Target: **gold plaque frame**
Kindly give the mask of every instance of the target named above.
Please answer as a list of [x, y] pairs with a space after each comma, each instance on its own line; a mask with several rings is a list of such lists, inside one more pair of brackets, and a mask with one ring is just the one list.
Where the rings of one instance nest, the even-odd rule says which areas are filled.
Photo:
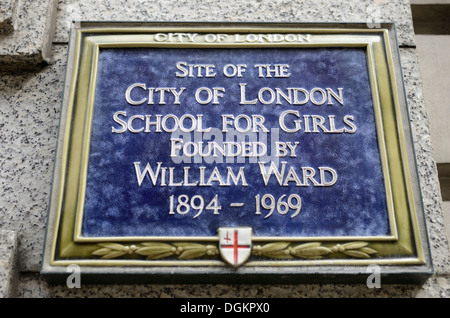
[[[393, 24], [383, 24], [381, 29], [370, 29], [364, 24], [259, 24], [251, 23], [231, 24], [209, 23], [103, 23], [83, 22], [74, 24], [71, 34], [59, 139], [43, 260], [42, 273], [50, 279], [63, 276], [68, 265], [76, 264], [81, 267], [81, 271], [97, 282], [104, 276], [121, 277], [130, 282], [136, 277], [146, 277], [145, 281], [174, 281], [190, 281], [189, 277], [203, 277], [208, 281], [221, 281], [260, 282], [268, 277], [287, 277], [286, 281], [317, 281], [317, 277], [345, 277], [365, 275], [367, 266], [374, 264], [382, 267], [384, 272], [410, 281], [421, 280], [432, 272], [425, 226], [410, 131]], [[253, 237], [252, 258], [237, 270], [231, 270], [219, 256], [218, 237], [105, 237], [85, 238], [80, 234], [86, 183], [89, 143], [99, 50], [105, 48], [139, 47], [212, 48], [307, 47], [361, 47], [366, 49], [379, 147], [387, 197], [391, 234], [387, 236], [365, 237]], [[216, 44], [208, 40], [208, 35], [241, 35], [293, 34], [300, 42], [238, 42], [231, 36]], [[194, 42], [161, 42], [158, 37], [171, 33], [195, 33], [199, 35]]]

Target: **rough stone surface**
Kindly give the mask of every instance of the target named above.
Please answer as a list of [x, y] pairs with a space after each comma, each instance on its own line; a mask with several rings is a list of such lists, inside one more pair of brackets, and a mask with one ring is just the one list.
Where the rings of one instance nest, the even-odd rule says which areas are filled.
[[14, 19], [16, 15], [16, 6], [17, 0], [4, 0], [0, 5], [0, 35], [5, 34], [7, 34], [13, 31], [14, 27]]
[[[16, 13], [11, 24], [11, 28], [7, 30], [7, 34], [0, 35], [0, 70], [8, 70], [12, 71], [23, 70], [32, 70], [39, 69], [41, 66], [49, 61], [51, 45], [53, 37], [55, 25], [56, 7], [56, 0], [14, 0]], [[14, 30], [11, 31], [12, 25]]]
[[109, 1], [83, 0], [61, 0], [58, 7], [55, 41], [62, 42], [67, 42], [71, 21], [136, 21], [153, 22], [163, 21], [256, 22], [351, 22], [370, 23], [372, 27], [381, 22], [396, 22], [398, 35], [400, 45], [414, 45], [413, 27], [411, 17], [411, 12], [408, 0], [391, 1], [387, 0], [368, 0], [360, 1], [320, 0], [313, 1], [307, 0], [290, 1], [286, 0], [251, 0], [242, 2], [209, 0], [199, 1], [185, 0], [181, 1], [173, 0], [148, 1], [140, 0], [123, 0]]
[[450, 162], [450, 143], [448, 143], [448, 136], [450, 132], [450, 128], [447, 121], [450, 115], [450, 109], [448, 106], [450, 103], [450, 94], [445, 93], [450, 83], [448, 76], [450, 69], [450, 61], [447, 53], [450, 48], [450, 35], [416, 35], [417, 49], [417, 54], [419, 58], [419, 65], [424, 86], [424, 97], [426, 101], [425, 108], [427, 109], [431, 124], [431, 133], [434, 143], [434, 157], [437, 163], [446, 163]]
[[[450, 242], [450, 201], [445, 201], [443, 202], [442, 203], [442, 210], [444, 217], [445, 226], [446, 230], [447, 238]], [[450, 247], [449, 248], [450, 250]]]
[[18, 233], [20, 245], [19, 261], [22, 270], [30, 271], [38, 271], [41, 257], [51, 184], [56, 140], [59, 122], [59, 111], [61, 104], [66, 46], [55, 46], [53, 54], [56, 58], [53, 64], [37, 73], [0, 73], [0, 143], [2, 147], [0, 154], [0, 187], [2, 195], [0, 197], [0, 229], [13, 230]]
[[16, 287], [16, 281], [17, 277], [16, 273], [17, 269], [16, 263], [17, 259], [17, 237], [15, 231], [6, 231], [0, 230], [0, 256], [1, 254], [0, 263], [0, 298], [11, 297], [15, 297]]
[[441, 212], [441, 198], [439, 184], [436, 168], [436, 164], [433, 158], [433, 150], [429, 124], [428, 115], [424, 106], [424, 101], [416, 49], [400, 49], [401, 55], [401, 60], [410, 118], [410, 123], [413, 136], [416, 158], [415, 158], [418, 170], [428, 230], [431, 251], [433, 258], [434, 268], [437, 274], [449, 274], [450, 272], [448, 241], [445, 229], [443, 216]]
[[450, 278], [445, 276], [438, 276], [430, 278], [423, 286], [411, 285], [384, 285], [381, 280], [381, 288], [369, 288], [365, 285], [326, 284], [322, 285], [316, 284], [286, 285], [246, 285], [210, 284], [204, 285], [192, 284], [186, 285], [182, 284], [176, 285], [84, 285], [81, 278], [81, 288], [70, 288], [65, 285], [50, 285], [37, 275], [29, 274], [22, 275], [18, 287], [18, 293], [17, 297], [28, 298], [44, 297], [49, 298], [75, 297], [122, 298], [134, 297], [141, 298], [209, 298], [309, 298], [313, 297], [330, 298], [340, 297], [351, 298], [419, 298], [446, 298], [450, 297]]

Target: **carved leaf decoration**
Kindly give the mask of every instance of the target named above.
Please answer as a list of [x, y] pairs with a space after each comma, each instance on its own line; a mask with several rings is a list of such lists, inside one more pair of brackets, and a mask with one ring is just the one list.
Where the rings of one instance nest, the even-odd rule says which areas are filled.
[[180, 254], [179, 259], [192, 259], [201, 257], [206, 255], [206, 248], [193, 248], [184, 251]]
[[266, 253], [278, 252], [284, 250], [288, 247], [290, 243], [288, 242], [277, 242], [275, 243], [270, 243], [262, 246], [261, 248], [261, 252]]
[[120, 244], [114, 243], [100, 243], [99, 245], [112, 250], [120, 251], [124, 251], [124, 246]]
[[318, 243], [309, 243], [301, 245], [292, 248], [290, 253], [298, 257], [310, 259], [318, 259], [323, 258], [323, 256], [333, 252], [328, 248], [320, 246], [322, 244]]
[[174, 243], [174, 245], [180, 248], [185, 249], [192, 249], [194, 248], [207, 247], [204, 245], [196, 243], [184, 242], [176, 242], [178, 243]]
[[190, 259], [202, 257], [206, 255], [217, 255], [218, 251], [217, 247], [213, 245], [205, 245], [194, 243], [174, 243], [174, 245], [156, 242], [145, 242], [147, 243], [142, 243], [137, 246], [135, 245], [128, 246], [115, 243], [104, 243], [98, 244], [103, 247], [91, 253], [94, 255], [100, 256], [105, 259], [109, 259], [119, 257], [126, 254], [132, 254], [134, 253], [142, 256], [146, 256], [146, 259], [151, 260], [166, 258], [177, 254], [179, 259]]
[[179, 259], [191, 259], [201, 257], [207, 254], [207, 248], [205, 245], [193, 243], [175, 243], [174, 246], [175, 244], [178, 248], [179, 253], [180, 251]]
[[102, 248], [97, 250], [92, 253], [94, 255], [102, 256], [107, 254], [111, 252], [111, 249], [107, 248]]
[[367, 246], [369, 244], [366, 242], [350, 242], [352, 243], [347, 243], [342, 245], [346, 250], [350, 250], [357, 249]]
[[205, 256], [206, 255], [213, 256], [211, 255], [216, 255], [219, 253], [217, 247], [218, 246], [210, 245], [206, 245], [194, 243], [176, 243], [173, 245], [176, 245], [178, 250], [180, 253], [179, 259], [191, 259]]
[[98, 245], [104, 247], [93, 252], [94, 255], [101, 256], [101, 258], [106, 259], [110, 259], [114, 258], [119, 257], [128, 253], [128, 250], [122, 245], [114, 243], [102, 243]]
[[341, 245], [345, 249], [341, 252], [346, 255], [357, 258], [368, 258], [372, 257], [369, 255], [377, 253], [377, 251], [373, 249], [367, 247], [368, 243], [366, 242], [350, 242], [352, 243], [348, 243]]
[[370, 255], [367, 254], [358, 250], [345, 250], [347, 251], [343, 251], [343, 253], [349, 256], [351, 256], [357, 258], [370, 258]]
[[290, 242], [277, 242], [273, 243], [270, 243], [262, 246], [261, 249], [262, 252], [273, 252], [283, 250], [287, 248], [289, 246]]
[[120, 251], [113, 251], [103, 256], [102, 258], [106, 259], [110, 259], [119, 257], [128, 253]]
[[255, 249], [255, 254], [259, 255], [263, 255], [267, 257], [274, 258], [285, 259], [289, 259], [293, 258], [287, 249], [290, 243], [288, 242], [274, 242], [276, 243], [272, 243], [266, 244]]
[[142, 243], [143, 247], [138, 248], [135, 252], [140, 255], [147, 256], [147, 259], [159, 259], [171, 256], [176, 253], [176, 249], [172, 246], [168, 244], [162, 243]]
[[311, 243], [307, 243], [295, 246], [293, 249], [296, 250], [301, 250], [311, 248], [319, 247], [322, 244], [317, 242], [313, 242]]
[[373, 254], [377, 253], [377, 251], [371, 248], [365, 247], [364, 247], [359, 250], [370, 255]]
[[[103, 243], [97, 244], [102, 247], [96, 250], [91, 254], [99, 256], [104, 259], [110, 259], [133, 253], [144, 256], [149, 260], [159, 259], [177, 255], [179, 259], [193, 259], [203, 257], [206, 255], [210, 256], [219, 254], [217, 245], [209, 245], [187, 242], [179, 242], [171, 244], [155, 242], [147, 242], [136, 245], [123, 245], [116, 243]], [[259, 246], [261, 245], [254, 246], [252, 251], [254, 255], [260, 255], [271, 258], [282, 259], [290, 259], [297, 257], [308, 259], [320, 259], [331, 253], [342, 253], [348, 256], [356, 258], [370, 258], [372, 254], [376, 254], [377, 250], [367, 247], [368, 242], [353, 242], [342, 244], [337, 244], [330, 248], [322, 246], [320, 242], [314, 242], [302, 244], [290, 247], [291, 242], [274, 242]]]

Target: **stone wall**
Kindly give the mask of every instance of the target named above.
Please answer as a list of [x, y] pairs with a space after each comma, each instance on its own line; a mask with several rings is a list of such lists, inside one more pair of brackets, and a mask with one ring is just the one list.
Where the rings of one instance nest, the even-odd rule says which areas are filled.
[[[215, 0], [195, 1], [162, 0], [158, 1], [130, 0], [99, 1], [51, 0], [8, 0], [5, 6], [1, 5], [0, 26], [4, 31], [0, 36], [0, 140], [2, 147], [0, 157], [0, 250], [4, 251], [0, 264], [0, 296], [9, 297], [264, 297], [450, 297], [450, 277], [449, 250], [441, 207], [441, 197], [432, 146], [428, 117], [423, 97], [409, 0], [322, 1], [302, 0], [293, 1], [281, 0], [219, 1]], [[65, 76], [69, 29], [72, 20], [100, 21], [189, 21], [254, 22], [366, 22], [376, 27], [376, 22], [395, 22], [414, 143], [435, 274], [423, 285], [392, 285], [382, 284], [381, 289], [370, 289], [365, 285], [200, 285], [84, 285], [71, 289], [64, 285], [49, 285], [39, 274], [50, 192], [60, 112]]]

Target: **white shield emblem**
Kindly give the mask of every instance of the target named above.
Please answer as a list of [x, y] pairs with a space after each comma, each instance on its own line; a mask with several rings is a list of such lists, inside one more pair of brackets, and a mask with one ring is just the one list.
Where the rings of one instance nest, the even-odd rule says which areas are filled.
[[243, 228], [225, 228], [218, 228], [219, 240], [219, 250], [222, 257], [227, 263], [235, 267], [239, 266], [246, 262], [250, 255], [251, 254], [252, 228], [247, 227]]

